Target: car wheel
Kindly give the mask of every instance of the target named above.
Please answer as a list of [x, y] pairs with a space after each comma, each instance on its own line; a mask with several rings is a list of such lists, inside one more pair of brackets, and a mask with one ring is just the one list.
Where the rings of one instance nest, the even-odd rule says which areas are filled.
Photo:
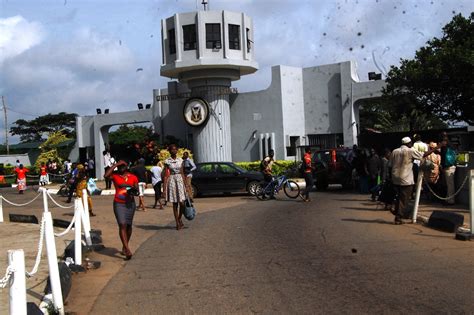
[[260, 185], [259, 182], [255, 181], [252, 181], [247, 184], [247, 192], [251, 195], [255, 195], [257, 190], [258, 189]]
[[316, 182], [316, 186], [318, 190], [326, 190], [328, 187], [328, 181], [323, 179], [324, 180], [317, 180]]

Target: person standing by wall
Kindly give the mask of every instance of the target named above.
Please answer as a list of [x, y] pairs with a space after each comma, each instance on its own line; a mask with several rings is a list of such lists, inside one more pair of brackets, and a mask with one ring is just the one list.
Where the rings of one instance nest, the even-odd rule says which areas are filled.
[[193, 196], [192, 191], [192, 179], [193, 171], [196, 170], [196, 166], [192, 159], [189, 158], [189, 153], [190, 152], [186, 151], [183, 154], [183, 165], [185, 178], [186, 182], [185, 182], [187, 193], [191, 200]]
[[[133, 193], [138, 192], [138, 181], [137, 177], [128, 171], [128, 163], [122, 160], [117, 163], [113, 164], [104, 175], [104, 177], [109, 178], [113, 181], [115, 189], [115, 194], [113, 204], [114, 213], [116, 218], [119, 229], [119, 235], [123, 246], [121, 252], [125, 257], [126, 261], [132, 258], [132, 253], [129, 244], [132, 234], [133, 217], [134, 217], [136, 206]], [[117, 168], [116, 172], [113, 171]]]
[[313, 187], [314, 183], [312, 173], [313, 170], [312, 167], [311, 150], [309, 147], [305, 149], [305, 154], [304, 154], [302, 163], [304, 163], [304, 177], [306, 186], [304, 192], [302, 193], [303, 199], [306, 202], [310, 202], [309, 194]]
[[369, 191], [372, 191], [377, 184], [377, 179], [381, 172], [381, 161], [374, 148], [373, 147], [370, 151], [370, 155], [367, 161], [367, 168], [369, 179], [368, 177]]
[[94, 157], [90, 157], [88, 161], [88, 177], [90, 178], [94, 178], [95, 176], [95, 162], [93, 158]]
[[[107, 172], [112, 165], [112, 158], [109, 151], [108, 150], [104, 150], [103, 152], [104, 162], [104, 174], [107, 173]], [[110, 178], [104, 176], [106, 186], [105, 189], [107, 190], [111, 189], [111, 186], [112, 182]]]
[[160, 160], [157, 164], [150, 169], [151, 177], [151, 182], [154, 190], [155, 196], [155, 202], [152, 208], [156, 208], [157, 204], [158, 202], [159, 204], [159, 209], [163, 209], [163, 206], [161, 202], [162, 191], [162, 180], [161, 175], [163, 170], [163, 166], [161, 161]]
[[[184, 202], [186, 198], [185, 185], [185, 178], [183, 164], [183, 160], [177, 156], [177, 145], [172, 144], [167, 148], [171, 156], [164, 161], [164, 168], [162, 172], [162, 178], [165, 178], [164, 193], [167, 201], [173, 203], [173, 210], [176, 223], [176, 229], [180, 230], [184, 228], [182, 218], [184, 206]], [[166, 175], [169, 170], [169, 176]]]
[[142, 158], [140, 158], [136, 166], [132, 168], [132, 173], [138, 178], [139, 184], [138, 182], [139, 194], [139, 204], [137, 210], [147, 211], [146, 210], [144, 202], [144, 195], [146, 187], [147, 175], [147, 171], [145, 165], [145, 160]]
[[13, 171], [17, 174], [17, 188], [19, 192], [19, 194], [23, 194], [27, 187], [26, 182], [26, 173], [29, 172], [29, 169], [25, 168], [22, 163]]

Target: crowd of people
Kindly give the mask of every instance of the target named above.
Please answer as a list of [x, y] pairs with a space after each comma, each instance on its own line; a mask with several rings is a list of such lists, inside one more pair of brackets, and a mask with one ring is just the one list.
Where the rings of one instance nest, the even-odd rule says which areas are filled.
[[[418, 134], [413, 135], [413, 140], [409, 137], [401, 138], [401, 146], [393, 151], [385, 148], [381, 158], [373, 148], [369, 150], [358, 148], [355, 144], [351, 151], [346, 155], [346, 159], [352, 170], [351, 175], [355, 185], [362, 194], [371, 194], [371, 199], [375, 201], [383, 188], [393, 184], [396, 198], [393, 211], [396, 224], [401, 224], [403, 218], [409, 217], [408, 201], [413, 197], [413, 189], [418, 179], [424, 178], [426, 195], [433, 199], [433, 194], [427, 191], [432, 191], [436, 194], [446, 197], [444, 203], [450, 205], [455, 204], [454, 193], [454, 175], [456, 168], [456, 152], [449, 142], [448, 135], [444, 132], [437, 138], [425, 143]], [[423, 177], [417, 175], [423, 171]], [[389, 207], [388, 201], [385, 206]]]

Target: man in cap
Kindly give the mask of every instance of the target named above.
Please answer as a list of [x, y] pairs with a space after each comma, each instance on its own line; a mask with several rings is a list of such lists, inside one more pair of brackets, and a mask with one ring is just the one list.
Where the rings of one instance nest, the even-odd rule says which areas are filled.
[[429, 150], [424, 154], [416, 150], [412, 146], [412, 141], [409, 137], [405, 137], [401, 140], [402, 144], [400, 148], [393, 150], [390, 161], [391, 168], [392, 181], [398, 193], [398, 199], [395, 205], [395, 224], [402, 224], [402, 218], [411, 215], [406, 213], [406, 209], [408, 201], [412, 193], [414, 184], [413, 165], [413, 160], [420, 160], [424, 157], [432, 153], [434, 151]]

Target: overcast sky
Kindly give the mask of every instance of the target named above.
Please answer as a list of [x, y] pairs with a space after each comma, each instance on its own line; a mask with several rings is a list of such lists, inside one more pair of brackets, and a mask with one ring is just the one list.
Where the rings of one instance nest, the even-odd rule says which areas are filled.
[[[62, 111], [93, 115], [96, 108], [108, 108], [114, 112], [135, 109], [137, 103], [152, 103], [152, 88], [165, 87], [167, 80], [159, 75], [161, 60], [161, 20], [179, 12], [188, 12], [203, 8], [198, 0], [87, 0], [0, 0], [0, 94], [6, 96], [9, 124], [19, 118], [32, 119], [37, 116]], [[397, 66], [400, 58], [412, 58], [416, 50], [432, 37], [440, 36], [442, 26], [449, 22], [454, 14], [460, 13], [467, 17], [474, 9], [474, 0], [403, 0], [398, 1], [380, 0], [300, 1], [290, 0], [209, 0], [211, 10], [243, 11], [254, 20], [255, 51], [260, 70], [234, 83], [240, 92], [265, 89], [270, 83], [270, 67], [278, 64], [305, 67], [351, 60], [357, 61], [360, 80], [366, 80], [368, 71], [387, 72], [391, 64]], [[0, 144], [5, 142], [3, 130], [0, 134]], [[2, 116], [0, 128], [4, 128]]]

